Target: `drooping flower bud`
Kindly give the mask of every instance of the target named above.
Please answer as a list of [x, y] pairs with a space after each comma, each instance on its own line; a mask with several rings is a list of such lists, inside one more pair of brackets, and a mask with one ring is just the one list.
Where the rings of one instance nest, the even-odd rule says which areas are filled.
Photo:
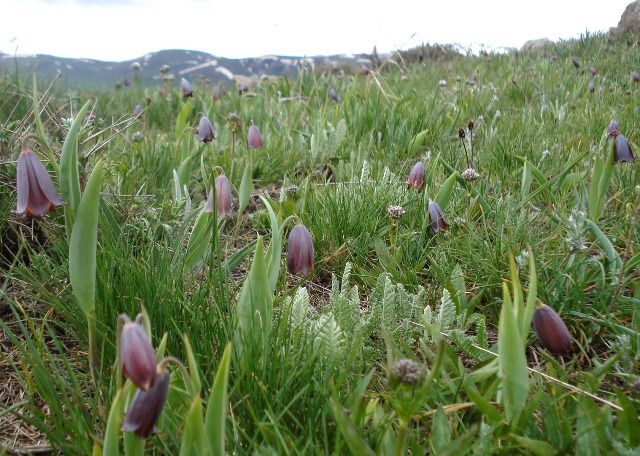
[[627, 140], [624, 135], [618, 134], [615, 138], [613, 160], [614, 164], [625, 162], [631, 163], [635, 161], [631, 148]]
[[181, 78], [181, 84], [183, 96], [183, 98], [193, 97], [193, 92], [191, 84], [184, 78]]
[[576, 57], [572, 57], [572, 62], [575, 68], [580, 68], [580, 64], [577, 59]]
[[159, 367], [154, 385], [146, 392], [139, 388], [134, 395], [122, 425], [122, 430], [126, 432], [134, 432], [136, 436], [142, 439], [146, 439], [153, 430], [161, 413], [168, 394], [170, 379], [170, 374], [163, 367]]
[[289, 273], [307, 275], [314, 267], [314, 248], [310, 233], [306, 227], [301, 224], [297, 224], [291, 231], [288, 239], [287, 268]]
[[35, 153], [26, 144], [25, 139], [17, 164], [17, 207], [15, 212], [40, 217], [51, 211], [55, 211], [56, 207], [65, 204], [60, 198], [47, 171]]
[[430, 222], [431, 229], [436, 233], [447, 230], [448, 226], [444, 218], [444, 215], [442, 210], [438, 203], [434, 201], [430, 201], [428, 207], [428, 211]]
[[340, 97], [339, 99], [336, 89], [335, 91], [335, 88], [331, 87], [329, 91], [329, 95], [331, 100], [337, 103], [340, 101]]
[[210, 142], [215, 138], [214, 134], [213, 127], [210, 121], [206, 116], [202, 116], [200, 120], [198, 130], [199, 139], [205, 143]]
[[154, 351], [148, 336], [143, 327], [139, 323], [137, 318], [136, 322], [132, 322], [127, 315], [120, 316], [125, 322], [122, 329], [121, 338], [121, 358], [123, 374], [133, 382], [140, 390], [147, 391], [153, 385], [156, 377], [156, 360]]
[[[231, 208], [232, 202], [230, 186], [228, 178], [223, 174], [215, 178], [216, 201], [217, 209], [216, 213], [218, 218], [222, 215], [231, 216]], [[209, 192], [207, 204], [205, 211], [207, 213], [213, 212], [213, 189]]]
[[533, 320], [534, 328], [541, 345], [555, 355], [561, 355], [570, 351], [572, 343], [570, 334], [565, 324], [558, 314], [550, 307], [545, 304], [540, 303], [534, 311]]
[[422, 161], [418, 161], [413, 167], [406, 182], [408, 189], [415, 187], [418, 192], [422, 192], [424, 185], [425, 173], [425, 169], [424, 165]]
[[252, 123], [248, 130], [248, 138], [247, 140], [249, 148], [263, 148], [262, 138], [260, 132], [256, 126]]
[[607, 129], [607, 133], [609, 137], [611, 137], [615, 138], [620, 132], [620, 128], [617, 121], [614, 119], [612, 119]]
[[139, 118], [143, 111], [142, 105], [138, 103], [135, 108], [134, 111], [134, 117]]

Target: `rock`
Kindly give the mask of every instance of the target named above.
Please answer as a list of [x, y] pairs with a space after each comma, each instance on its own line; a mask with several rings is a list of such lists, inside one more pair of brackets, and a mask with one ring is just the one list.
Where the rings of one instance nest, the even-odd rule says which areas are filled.
[[554, 44], [550, 39], [546, 38], [542, 38], [538, 39], [528, 40], [521, 48], [522, 51], [537, 51], [553, 45]]
[[628, 31], [632, 31], [636, 32], [640, 31], [640, 0], [636, 0], [628, 5], [622, 15], [617, 27], [617, 31], [623, 32]]

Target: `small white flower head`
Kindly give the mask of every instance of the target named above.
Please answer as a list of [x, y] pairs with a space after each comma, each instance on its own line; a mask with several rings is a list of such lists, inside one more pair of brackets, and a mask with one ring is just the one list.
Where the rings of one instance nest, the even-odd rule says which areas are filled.
[[452, 222], [453, 225], [462, 226], [467, 224], [467, 220], [465, 218], [461, 217], [457, 216], [459, 217], [455, 217]]
[[135, 142], [140, 142], [143, 138], [143, 136], [141, 132], [140, 131], [136, 131], [132, 136], [132, 141]]
[[408, 385], [416, 385], [420, 377], [420, 365], [415, 361], [408, 359], [400, 359], [391, 367], [390, 373], [393, 380]]
[[137, 62], [133, 62], [130, 66], [130, 69], [135, 72], [141, 71], [142, 67], [140, 63], [136, 61]]
[[296, 185], [290, 185], [287, 189], [287, 193], [291, 195], [291, 196], [295, 196], [299, 190], [299, 187]]
[[447, 86], [447, 81], [445, 79], [441, 79], [438, 83], [439, 87], [443, 88]]
[[472, 168], [468, 168], [461, 173], [461, 177], [465, 180], [476, 180], [481, 178], [481, 176], [476, 170]]
[[390, 218], [394, 219], [398, 219], [402, 218], [405, 214], [406, 212], [401, 206], [393, 205], [387, 209], [388, 215]]

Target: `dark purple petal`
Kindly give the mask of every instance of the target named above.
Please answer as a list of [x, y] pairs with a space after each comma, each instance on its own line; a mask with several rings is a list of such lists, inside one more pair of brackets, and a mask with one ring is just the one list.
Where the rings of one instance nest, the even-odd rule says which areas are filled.
[[431, 229], [436, 233], [442, 231], [446, 231], [448, 225], [445, 220], [442, 210], [438, 203], [434, 201], [430, 201], [428, 208], [428, 212], [429, 216]]
[[336, 103], [340, 101], [336, 90], [332, 87], [329, 91], [329, 95], [332, 101], [336, 102]]
[[219, 217], [222, 215], [231, 216], [231, 204], [232, 202], [230, 185], [228, 179], [225, 175], [219, 175], [215, 180], [216, 195], [217, 209], [217, 216]]
[[183, 94], [183, 98], [193, 97], [193, 92], [191, 84], [185, 79], [181, 77], [181, 85]]
[[153, 386], [147, 391], [137, 390], [132, 400], [122, 425], [122, 430], [126, 432], [134, 432], [137, 437], [144, 439], [149, 436], [158, 420], [167, 397], [170, 381], [170, 374], [165, 371], [163, 372], [158, 372]]
[[314, 256], [314, 249], [310, 233], [304, 225], [298, 224], [291, 230], [288, 241], [287, 266], [289, 273], [306, 275], [313, 270]]
[[263, 148], [262, 138], [260, 133], [257, 127], [252, 123], [248, 130], [248, 148]]
[[628, 163], [634, 162], [635, 158], [634, 157], [630, 146], [626, 138], [621, 133], [615, 138], [614, 147], [614, 163], [630, 162]]
[[215, 138], [214, 134], [213, 127], [209, 119], [204, 115], [200, 120], [198, 130], [199, 137], [201, 141], [206, 142], [204, 143], [210, 142]]
[[156, 378], [156, 359], [154, 351], [148, 336], [143, 327], [137, 323], [133, 323], [129, 321], [124, 324], [121, 336], [121, 358], [123, 373], [129, 379], [139, 388], [146, 391], [153, 385]]
[[607, 129], [607, 132], [608, 136], [613, 137], [615, 138], [620, 132], [620, 128], [617, 121], [614, 119], [612, 119]]
[[425, 169], [424, 164], [419, 160], [413, 167], [408, 178], [406, 182], [408, 190], [414, 186], [419, 193], [423, 190], [425, 174]]
[[28, 204], [29, 194], [29, 184], [27, 166], [27, 160], [24, 153], [21, 153], [18, 159], [17, 170], [17, 205], [16, 212], [21, 214], [25, 212]]
[[142, 105], [138, 103], [135, 108], [134, 111], [134, 117], [138, 117], [142, 114], [143, 110]]
[[558, 314], [549, 306], [542, 304], [542, 307], [536, 307], [533, 317], [534, 328], [541, 345], [555, 355], [560, 355], [569, 352], [571, 348], [572, 342], [570, 334], [565, 324]]
[[208, 195], [207, 201], [204, 212], [206, 213], [210, 213], [213, 212], [213, 189], [211, 189]]
[[51, 204], [58, 206], [65, 204], [59, 197], [54, 185], [47, 171], [36, 155], [32, 152], [27, 155], [27, 161], [31, 166], [34, 172], [38, 185]]

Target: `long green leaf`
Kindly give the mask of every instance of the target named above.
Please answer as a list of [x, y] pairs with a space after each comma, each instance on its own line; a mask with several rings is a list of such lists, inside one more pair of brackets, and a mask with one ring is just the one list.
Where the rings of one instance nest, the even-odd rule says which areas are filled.
[[69, 260], [70, 280], [73, 291], [83, 312], [87, 315], [95, 309], [96, 258], [98, 218], [100, 203], [100, 195], [103, 178], [103, 164], [101, 159], [96, 165], [89, 178], [85, 191], [79, 204], [76, 218], [72, 228], [69, 246]]
[[606, 255], [609, 267], [612, 267], [614, 272], [619, 270], [622, 266], [622, 261], [619, 254], [615, 250], [611, 242], [608, 238], [600, 229], [596, 223], [589, 219], [585, 219], [586, 222], [592, 234], [601, 245]]
[[346, 443], [352, 455], [362, 455], [375, 456], [374, 452], [367, 444], [362, 437], [341, 406], [332, 398], [330, 398], [330, 406], [338, 428]]
[[237, 325], [234, 337], [237, 354], [240, 359], [247, 363], [255, 363], [261, 355], [269, 337], [273, 308], [273, 300], [267, 275], [262, 238], [258, 237], [254, 256], [254, 260], [248, 275], [243, 284], [241, 292], [236, 305]]
[[440, 188], [438, 193], [434, 201], [438, 203], [442, 210], [445, 210], [449, 202], [451, 194], [455, 186], [459, 173], [455, 170], [446, 180]]
[[228, 406], [228, 382], [230, 367], [232, 344], [228, 343], [219, 364], [211, 390], [205, 418], [205, 429], [213, 455], [214, 456], [225, 456], [226, 421]]
[[35, 72], [33, 78], [33, 107], [36, 126], [40, 142], [44, 148], [50, 163], [56, 174], [60, 179], [60, 173], [59, 166], [56, 160], [55, 154], [49, 145], [46, 139], [46, 134], [43, 123], [41, 118], [38, 93]]
[[267, 273], [269, 278], [271, 294], [274, 293], [280, 269], [282, 250], [282, 233], [281, 235], [278, 219], [269, 201], [261, 195], [260, 197], [269, 214], [271, 226], [271, 238], [266, 257], [268, 262]]
[[77, 114], [69, 129], [68, 133], [63, 145], [60, 161], [60, 188], [63, 200], [66, 202], [65, 209], [65, 220], [67, 239], [69, 239], [80, 201], [81, 196], [78, 166], [78, 153], [77, 138], [84, 118], [92, 102], [87, 101]]
[[119, 390], [112, 402], [105, 430], [102, 452], [103, 456], [118, 456], [121, 454], [120, 445], [120, 430], [122, 422], [124, 405], [123, 400], [124, 394], [124, 390]]
[[200, 396], [196, 396], [193, 401], [185, 421], [182, 440], [179, 456], [206, 456], [211, 455], [211, 450], [206, 436], [202, 418], [202, 405]]
[[217, 220], [214, 213], [207, 213], [202, 209], [195, 221], [187, 245], [184, 263], [185, 271], [191, 271], [201, 264], [210, 242], [212, 229]]
[[251, 149], [247, 153], [245, 169], [244, 170], [240, 186], [238, 191], [239, 203], [238, 215], [240, 216], [244, 211], [248, 204], [251, 192], [253, 187], [252, 176], [252, 168]]
[[200, 394], [202, 385], [200, 377], [198, 365], [190, 342], [188, 337], [185, 333], [183, 336], [185, 350], [186, 352], [190, 377], [190, 384], [191, 382], [190, 391], [192, 397], [199, 396]]
[[500, 316], [498, 332], [498, 349], [500, 372], [502, 379], [502, 400], [505, 408], [507, 420], [512, 424], [516, 421], [529, 393], [529, 380], [524, 345], [514, 310], [506, 298], [509, 294], [507, 285], [503, 283], [503, 293], [505, 297]]

